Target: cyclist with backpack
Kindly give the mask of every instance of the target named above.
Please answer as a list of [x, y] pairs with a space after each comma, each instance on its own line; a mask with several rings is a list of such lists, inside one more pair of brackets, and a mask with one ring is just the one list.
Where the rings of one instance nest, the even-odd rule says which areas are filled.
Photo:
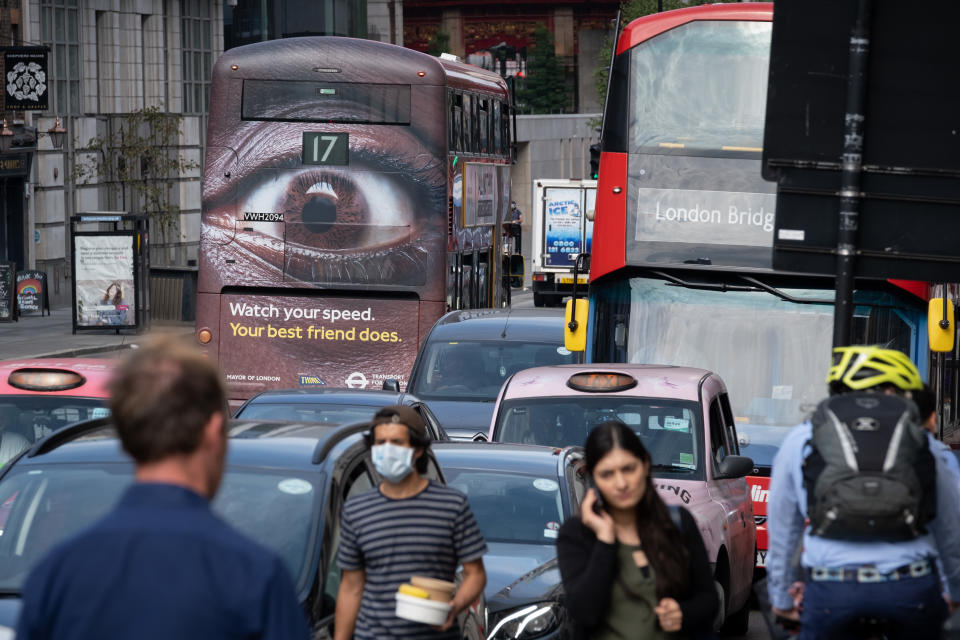
[[[920, 375], [905, 354], [871, 345], [834, 348], [832, 365], [827, 377], [831, 395], [819, 404], [809, 422], [794, 428], [784, 441], [773, 463], [768, 510], [769, 549], [767, 570], [770, 601], [775, 615], [802, 622], [801, 638], [855, 638], [862, 621], [879, 622], [886, 638], [938, 638], [947, 613], [936, 562], [939, 555], [951, 600], [960, 599], [960, 493], [942, 458], [933, 454], [911, 395], [924, 387]], [[797, 610], [788, 589], [796, 574], [791, 562], [802, 540], [801, 564], [804, 583], [802, 613]]]

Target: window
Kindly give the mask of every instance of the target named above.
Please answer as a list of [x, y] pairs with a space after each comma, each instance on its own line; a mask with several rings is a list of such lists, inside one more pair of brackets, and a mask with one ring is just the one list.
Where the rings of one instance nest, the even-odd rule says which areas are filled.
[[211, 3], [198, 0], [181, 0], [182, 36], [182, 69], [184, 86], [183, 103], [183, 113], [205, 113], [209, 102], [210, 85], [213, 61], [211, 14]]
[[50, 47], [49, 71], [51, 80], [48, 84], [51, 89], [50, 107], [57, 115], [81, 114], [80, 97], [80, 48], [78, 0], [42, 0], [40, 8], [41, 34], [42, 43]]
[[486, 153], [490, 151], [489, 136], [489, 131], [490, 115], [489, 102], [486, 98], [478, 101], [479, 107], [478, 106], [479, 140], [479, 152]]
[[462, 152], [472, 153], [474, 151], [473, 132], [473, 125], [475, 118], [473, 110], [474, 101], [473, 97], [466, 94], [463, 98], [463, 137]]
[[462, 151], [462, 127], [463, 105], [463, 96], [459, 93], [450, 93], [450, 132], [449, 147], [451, 151]]
[[502, 141], [501, 105], [500, 101], [492, 100], [493, 112], [492, 119], [493, 123], [492, 128], [492, 135], [493, 139], [491, 147], [491, 152], [497, 154], [503, 154]]
[[722, 461], [730, 453], [727, 449], [725, 438], [725, 427], [723, 417], [718, 398], [714, 398], [710, 405], [710, 440], [711, 452], [714, 462], [714, 469], [717, 469]]

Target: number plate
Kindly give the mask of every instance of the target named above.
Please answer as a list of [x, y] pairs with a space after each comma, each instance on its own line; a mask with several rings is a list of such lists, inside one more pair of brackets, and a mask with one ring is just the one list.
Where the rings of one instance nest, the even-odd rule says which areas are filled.
[[302, 163], [314, 165], [336, 165], [343, 166], [348, 165], [349, 151], [349, 134], [344, 133], [303, 132]]
[[760, 567], [766, 567], [766, 562], [767, 550], [756, 550], [756, 559], [755, 566]]
[[[570, 277], [560, 277], [560, 284], [572, 284], [574, 280], [572, 276]], [[588, 281], [588, 277], [581, 276], [577, 278], [579, 284], [586, 284]]]

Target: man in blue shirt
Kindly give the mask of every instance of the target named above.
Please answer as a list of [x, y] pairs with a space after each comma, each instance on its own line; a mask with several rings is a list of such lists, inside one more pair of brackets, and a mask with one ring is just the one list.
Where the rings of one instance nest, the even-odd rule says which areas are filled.
[[[947, 612], [936, 568], [936, 558], [940, 559], [950, 600], [960, 602], [960, 513], [960, 492], [941, 456], [933, 455], [936, 468], [936, 517], [926, 524], [926, 533], [904, 541], [852, 541], [816, 536], [807, 523], [807, 499], [803, 464], [811, 452], [812, 425], [808, 422], [793, 429], [786, 437], [773, 463], [768, 510], [769, 551], [768, 558], [768, 588], [774, 614], [802, 622], [801, 638], [855, 638], [848, 625], [862, 618], [885, 620], [885, 638], [938, 638]], [[920, 376], [913, 364], [900, 352], [872, 347], [848, 347], [834, 350], [842, 364], [836, 364], [828, 377], [833, 393], [869, 388], [880, 393], [901, 393], [922, 388]], [[789, 588], [797, 576], [792, 562], [802, 540], [801, 564], [804, 578], [802, 613], [797, 610]]]
[[221, 374], [209, 360], [173, 339], [158, 340], [134, 353], [117, 371], [111, 383], [111, 412], [123, 447], [136, 463], [136, 481], [110, 513], [91, 527], [54, 548], [33, 570], [22, 591], [23, 605], [16, 633], [18, 640], [65, 640], [98, 638], [147, 640], [308, 639], [309, 630], [282, 559], [242, 536], [210, 511], [209, 501], [215, 495], [223, 475], [227, 443], [227, 402]]

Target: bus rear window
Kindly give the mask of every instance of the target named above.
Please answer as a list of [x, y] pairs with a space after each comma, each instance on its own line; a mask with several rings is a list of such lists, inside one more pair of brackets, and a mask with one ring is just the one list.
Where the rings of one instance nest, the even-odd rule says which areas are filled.
[[630, 53], [630, 152], [688, 153], [761, 151], [766, 101], [771, 22], [729, 21], [695, 21], [671, 30], [634, 47]]
[[411, 90], [409, 85], [357, 84], [347, 83], [315, 83], [263, 80], [244, 80], [241, 115], [243, 120], [257, 120], [334, 123], [406, 125], [410, 123]]

